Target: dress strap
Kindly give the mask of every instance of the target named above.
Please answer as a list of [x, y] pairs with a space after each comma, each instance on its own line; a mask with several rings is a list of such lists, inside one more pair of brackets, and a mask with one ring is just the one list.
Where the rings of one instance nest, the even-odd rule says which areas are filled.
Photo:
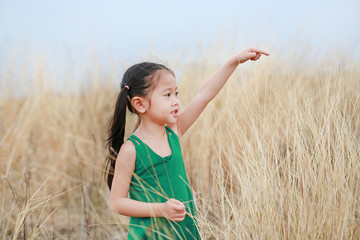
[[133, 135], [132, 135], [127, 139], [131, 141], [132, 141], [135, 146], [141, 146], [139, 145], [144, 144], [137, 136]]
[[177, 138], [177, 135], [172, 129], [167, 126], [165, 126], [166, 131], [172, 136], [176, 136]]

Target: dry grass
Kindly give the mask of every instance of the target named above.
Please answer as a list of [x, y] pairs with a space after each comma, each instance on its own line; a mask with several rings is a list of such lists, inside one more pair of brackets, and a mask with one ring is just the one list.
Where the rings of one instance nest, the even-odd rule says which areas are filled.
[[[360, 239], [360, 66], [358, 60], [334, 61], [328, 56], [318, 62], [289, 58], [276, 63], [269, 59], [246, 65], [245, 70], [238, 69], [221, 92], [181, 141], [190, 183], [196, 194], [203, 239]], [[117, 91], [118, 77], [114, 72], [104, 72], [99, 66], [91, 66], [93, 70], [85, 75], [89, 80], [79, 94], [66, 90], [54, 93], [47, 67], [39, 63], [28, 80], [22, 66], [11, 66], [1, 71], [0, 130], [0, 143], [1, 239], [124, 239], [129, 218], [112, 213], [107, 205], [108, 191], [103, 179], [102, 166], [106, 154], [104, 142]], [[184, 66], [180, 80], [181, 100], [185, 106], [201, 84], [218, 66], [209, 58], [200, 63]], [[30, 83], [26, 98], [17, 96], [17, 83], [26, 81]], [[128, 135], [134, 125], [129, 125]]]

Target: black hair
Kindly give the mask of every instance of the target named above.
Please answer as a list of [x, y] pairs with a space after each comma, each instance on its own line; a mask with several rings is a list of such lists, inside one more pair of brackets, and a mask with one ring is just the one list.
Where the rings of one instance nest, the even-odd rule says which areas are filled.
[[109, 153], [105, 160], [105, 179], [110, 190], [111, 190], [115, 167], [115, 162], [118, 153], [124, 141], [126, 118], [126, 106], [131, 113], [135, 112], [131, 104], [131, 99], [136, 96], [140, 96], [144, 97], [148, 95], [152, 87], [156, 85], [155, 81], [152, 81], [155, 73], [159, 70], [166, 70], [174, 75], [174, 73], [168, 68], [161, 64], [148, 62], [144, 62], [142, 63], [136, 64], [127, 69], [123, 76], [120, 88], [120, 92], [117, 98], [113, 117], [110, 122], [109, 126], [108, 137], [106, 140]]

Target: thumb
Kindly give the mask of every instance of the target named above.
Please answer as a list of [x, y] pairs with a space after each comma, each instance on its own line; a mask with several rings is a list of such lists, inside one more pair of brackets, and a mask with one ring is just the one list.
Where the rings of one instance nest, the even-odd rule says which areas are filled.
[[248, 56], [249, 54], [249, 58], [252, 58], [256, 56], [256, 52], [249, 52]]
[[178, 200], [177, 200], [173, 198], [169, 199], [169, 201], [173, 204], [175, 204], [181, 206], [181, 207], [185, 205], [184, 204]]
[[177, 210], [181, 210], [185, 209], [185, 206], [181, 201], [174, 199], [173, 198], [171, 202], [177, 206], [175, 207]]
[[181, 205], [183, 205], [183, 203], [178, 200], [172, 198], [168, 200], [170, 201], [170, 202], [174, 204]]
[[180, 203], [175, 205], [174, 208], [179, 211], [185, 211], [185, 205], [180, 202]]

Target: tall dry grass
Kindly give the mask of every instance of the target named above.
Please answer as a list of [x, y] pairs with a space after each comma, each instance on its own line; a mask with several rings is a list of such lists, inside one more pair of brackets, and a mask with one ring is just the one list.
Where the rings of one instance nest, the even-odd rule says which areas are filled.
[[[306, 61], [302, 58], [278, 58], [273, 54], [272, 58], [239, 67], [220, 94], [209, 105], [196, 123], [181, 140], [187, 173], [196, 198], [200, 228], [204, 239], [360, 239], [360, 79], [359, 62], [341, 57], [326, 56], [320, 61]], [[1, 239], [122, 239], [126, 237], [128, 218], [112, 213], [108, 206], [108, 190], [103, 179], [102, 166], [105, 156], [105, 142], [108, 124], [118, 90], [119, 77], [115, 71], [105, 71], [97, 65], [89, 67], [93, 69], [83, 75], [88, 81], [77, 94], [66, 89], [59, 92], [54, 90], [52, 77], [46, 64], [39, 62], [29, 78], [22, 66], [9, 66], [1, 71], [0, 130], [0, 143]], [[179, 80], [181, 102], [186, 105], [202, 83], [218, 66], [210, 57], [198, 63], [185, 65]], [[18, 82], [29, 84], [23, 96], [17, 94]], [[131, 133], [134, 124], [128, 124], [127, 135]], [[176, 70], [178, 66], [169, 66]]]

